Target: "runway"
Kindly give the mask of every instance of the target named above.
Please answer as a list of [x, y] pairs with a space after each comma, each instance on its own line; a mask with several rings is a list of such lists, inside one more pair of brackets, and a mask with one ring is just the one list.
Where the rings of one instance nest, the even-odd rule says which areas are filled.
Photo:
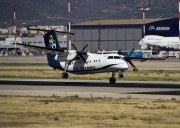
[[[102, 81], [102, 80], [49, 80], [35, 80], [28, 79], [30, 80], [18, 79], [0, 79], [0, 95], [13, 95], [36, 96], [50, 96], [54, 95], [61, 96], [71, 96], [78, 95], [81, 97], [104, 97], [127, 98], [138, 98], [161, 99], [168, 99], [175, 98], [180, 100], [180, 82], [158, 82], [156, 81], [152, 82], [142, 81], [144, 82], [138, 81], [119, 81], [115, 84], [111, 84], [106, 80]], [[180, 60], [172, 59], [173, 60], [161, 61], [145, 61], [147, 62], [133, 61], [133, 62], [139, 70], [180, 70], [180, 66], [179, 64]], [[1, 62], [20, 62], [43, 63], [47, 63], [46, 56], [0, 56]], [[48, 66], [0, 66], [0, 69], [52, 69]], [[131, 65], [129, 70], [132, 70]]]
[[40, 80], [32, 79], [34, 80], [28, 79], [30, 80], [18, 79], [0, 79], [0, 95], [12, 95], [33, 96], [64, 96], [62, 97], [68, 96], [72, 96], [77, 95], [81, 97], [104, 97], [125, 98], [138, 98], [159, 99], [168, 99], [175, 98], [180, 101], [180, 82], [163, 82], [143, 81], [119, 81], [118, 80], [116, 84], [111, 84], [106, 80], [54, 80], [48, 79], [50, 80]]

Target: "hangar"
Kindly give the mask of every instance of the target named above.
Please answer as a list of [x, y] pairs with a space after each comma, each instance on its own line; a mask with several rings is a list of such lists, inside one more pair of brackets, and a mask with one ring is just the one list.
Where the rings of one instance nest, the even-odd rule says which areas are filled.
[[170, 18], [172, 19], [167, 19], [154, 22], [153, 22], [146, 24], [146, 30], [145, 28], [146, 35], [157, 35], [169, 37], [175, 37], [179, 36], [179, 18]]
[[[88, 44], [88, 48], [87, 49], [91, 51], [104, 50], [120, 50], [118, 49], [125, 50], [131, 50], [132, 48], [139, 49], [140, 49], [139, 42], [143, 37], [143, 24], [142, 20], [137, 21], [133, 19], [134, 20], [128, 20], [122, 23], [117, 23], [111, 24], [111, 22], [108, 24], [101, 23], [100, 21], [92, 22], [88, 23], [76, 24], [71, 26], [71, 32], [75, 33], [75, 35], [71, 36], [71, 40], [80, 51], [86, 44]], [[179, 19], [177, 18], [173, 18], [169, 19], [163, 19], [146, 20], [146, 27], [145, 31], [146, 35], [150, 35], [173, 36], [178, 36], [179, 30]]]

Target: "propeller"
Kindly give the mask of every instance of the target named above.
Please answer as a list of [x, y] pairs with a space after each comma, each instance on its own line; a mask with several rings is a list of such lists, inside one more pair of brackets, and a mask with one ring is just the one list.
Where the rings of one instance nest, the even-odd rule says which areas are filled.
[[77, 55], [81, 57], [80, 58], [84, 61], [82, 62], [86, 63], [86, 61], [83, 56], [82, 53], [86, 48], [87, 48], [88, 44], [85, 45], [81, 51], [78, 51], [75, 45], [72, 43], [73, 48], [77, 51]]
[[129, 56], [133, 53], [134, 49], [135, 48], [133, 48], [128, 56], [125, 56], [123, 52], [120, 50], [119, 51], [119, 55], [123, 55], [125, 60], [130, 63], [132, 67], [136, 69], [136, 67], [132, 62], [129, 57], [131, 57]]

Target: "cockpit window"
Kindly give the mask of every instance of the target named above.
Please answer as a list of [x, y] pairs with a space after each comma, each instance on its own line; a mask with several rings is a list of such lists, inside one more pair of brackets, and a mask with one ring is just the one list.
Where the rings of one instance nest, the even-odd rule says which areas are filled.
[[114, 59], [120, 59], [120, 56], [114, 56]]
[[113, 56], [108, 56], [107, 60], [108, 59], [113, 59]]

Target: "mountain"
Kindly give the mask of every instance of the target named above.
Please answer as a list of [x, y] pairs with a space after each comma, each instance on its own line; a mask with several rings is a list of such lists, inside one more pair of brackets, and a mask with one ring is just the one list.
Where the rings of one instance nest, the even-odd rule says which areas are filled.
[[[23, 22], [27, 25], [68, 25], [68, 4], [67, 0], [0, 0], [0, 27], [13, 26], [14, 10], [14, 3], [16, 6], [16, 17], [18, 26], [23, 26]], [[143, 0], [71, 0], [71, 22], [74, 23], [82, 22], [91, 20], [104, 19], [142, 19], [142, 11], [139, 11], [143, 4]], [[150, 8], [150, 10], [145, 12], [146, 14], [146, 18], [153, 18], [151, 19], [160, 18], [167, 18], [178, 17], [178, 0], [146, 0], [144, 6]]]

